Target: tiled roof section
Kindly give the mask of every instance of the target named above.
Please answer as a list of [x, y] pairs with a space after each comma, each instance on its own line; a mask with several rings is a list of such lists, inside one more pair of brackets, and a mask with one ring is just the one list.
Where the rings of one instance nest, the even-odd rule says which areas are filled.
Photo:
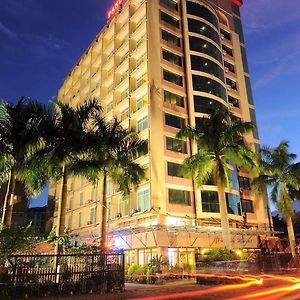
[[241, 6], [243, 5], [243, 0], [231, 0], [233, 3], [240, 7]]

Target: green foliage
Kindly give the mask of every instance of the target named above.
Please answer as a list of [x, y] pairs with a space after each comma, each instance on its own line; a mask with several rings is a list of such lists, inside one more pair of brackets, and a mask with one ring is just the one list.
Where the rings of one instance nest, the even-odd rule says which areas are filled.
[[35, 244], [39, 241], [39, 237], [35, 230], [29, 225], [25, 227], [4, 227], [0, 228], [0, 264], [9, 256], [19, 251], [27, 251], [35, 249]]
[[296, 155], [288, 151], [289, 143], [283, 140], [276, 148], [264, 147], [260, 150], [261, 156], [260, 163], [261, 175], [254, 179], [252, 183], [253, 188], [256, 194], [265, 194], [269, 186], [271, 188], [270, 199], [276, 204], [284, 219], [291, 217], [294, 213], [292, 203], [294, 199], [299, 192], [300, 188], [299, 163], [295, 164]]
[[208, 263], [216, 261], [226, 261], [239, 260], [240, 258], [236, 253], [226, 248], [212, 248], [204, 255], [202, 261], [206, 263]]
[[154, 271], [154, 273], [161, 273], [162, 271], [162, 267], [164, 266], [168, 266], [169, 264], [168, 260], [167, 258], [162, 256], [163, 255], [158, 256], [158, 255], [152, 258], [149, 264], [153, 269]]
[[239, 167], [243, 167], [255, 174], [257, 166], [257, 157], [255, 153], [249, 149], [243, 141], [243, 135], [252, 130], [253, 126], [251, 123], [243, 122], [238, 118], [233, 115], [226, 109], [217, 109], [211, 114], [209, 118], [205, 117], [201, 118], [201, 126], [194, 128], [188, 127], [181, 130], [178, 134], [178, 138], [189, 138], [197, 144], [198, 152], [185, 160], [182, 171], [187, 177], [192, 178], [197, 182], [198, 186], [202, 186], [211, 178], [219, 185], [226, 187], [231, 185], [231, 174], [228, 162], [233, 162]]

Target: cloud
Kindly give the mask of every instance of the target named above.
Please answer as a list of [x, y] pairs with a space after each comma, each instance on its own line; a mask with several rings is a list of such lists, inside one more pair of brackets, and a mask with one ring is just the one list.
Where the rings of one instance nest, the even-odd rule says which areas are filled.
[[10, 29], [2, 23], [0, 21], [0, 32], [1, 32], [9, 38], [13, 40], [19, 39], [18, 38], [18, 37], [17, 33]]
[[299, 1], [275, 0], [257, 0], [253, 1], [246, 1], [242, 10], [243, 19], [244, 25], [244, 29], [246, 33], [257, 33], [266, 30], [270, 29], [274, 29], [292, 22], [298, 21], [300, 17]]

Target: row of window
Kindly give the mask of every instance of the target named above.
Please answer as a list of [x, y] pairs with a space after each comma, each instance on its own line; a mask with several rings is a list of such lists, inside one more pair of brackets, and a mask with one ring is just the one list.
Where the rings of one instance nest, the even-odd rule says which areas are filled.
[[[241, 215], [241, 209], [243, 212], [250, 213], [254, 213], [254, 208], [253, 201], [251, 200], [246, 199], [242, 199], [237, 195], [229, 193], [226, 193], [226, 195], [227, 209], [229, 214]], [[204, 212], [208, 212], [219, 213], [220, 211], [219, 203], [218, 192], [214, 191], [201, 191], [202, 207], [202, 211]]]
[[[85, 198], [85, 194], [84, 192], [80, 192], [79, 195], [79, 199], [78, 204], [81, 206], [87, 203], [88, 202], [93, 202], [97, 201], [97, 192], [95, 188], [94, 187], [91, 191], [91, 193], [89, 199], [87, 199]], [[73, 209], [74, 202], [74, 198], [72, 197], [71, 196], [69, 200], [68, 207], [66, 207], [70, 210]]]
[[[89, 218], [88, 220], [85, 224], [83, 216], [83, 212], [79, 212], [78, 215], [78, 221], [77, 225], [79, 228], [87, 225], [91, 225], [96, 223], [96, 208], [95, 207], [91, 208], [90, 207]], [[72, 227], [72, 217], [71, 214], [68, 218], [67, 225], [68, 229], [71, 229]]]

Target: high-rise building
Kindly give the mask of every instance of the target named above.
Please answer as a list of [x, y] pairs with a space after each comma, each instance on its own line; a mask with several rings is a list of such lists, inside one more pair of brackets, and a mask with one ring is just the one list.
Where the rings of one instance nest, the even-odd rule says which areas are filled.
[[[124, 127], [133, 129], [144, 139], [148, 141], [148, 151], [136, 160], [147, 170], [147, 179], [125, 199], [109, 179], [107, 185], [109, 242], [114, 246], [124, 248], [126, 252], [126, 262], [143, 264], [156, 255], [166, 256], [172, 265], [184, 263], [192, 264], [195, 248], [200, 249], [223, 246], [221, 231], [218, 194], [218, 187], [209, 183], [199, 189], [192, 180], [180, 176], [179, 167], [193, 151], [190, 141], [177, 139], [176, 135], [183, 126], [201, 124], [201, 118], [216, 108], [225, 106], [244, 121], [255, 122], [255, 109], [252, 94], [240, 13], [241, 0], [117, 0], [108, 13], [107, 25], [100, 32], [65, 79], [58, 95], [59, 98], [75, 106], [90, 98], [100, 99], [106, 118], [118, 118]], [[251, 192], [249, 175], [245, 170], [232, 168], [232, 187], [226, 189], [227, 206], [233, 249], [251, 249], [259, 247], [259, 241], [269, 235], [271, 223], [268, 210], [268, 199], [257, 197]], [[91, 241], [99, 237], [101, 222], [101, 184], [94, 186], [82, 178], [69, 178], [68, 205], [66, 225], [78, 238]], [[255, 131], [244, 137], [254, 150], [259, 147], [259, 134]], [[61, 188], [52, 184], [49, 194], [57, 200]]]

